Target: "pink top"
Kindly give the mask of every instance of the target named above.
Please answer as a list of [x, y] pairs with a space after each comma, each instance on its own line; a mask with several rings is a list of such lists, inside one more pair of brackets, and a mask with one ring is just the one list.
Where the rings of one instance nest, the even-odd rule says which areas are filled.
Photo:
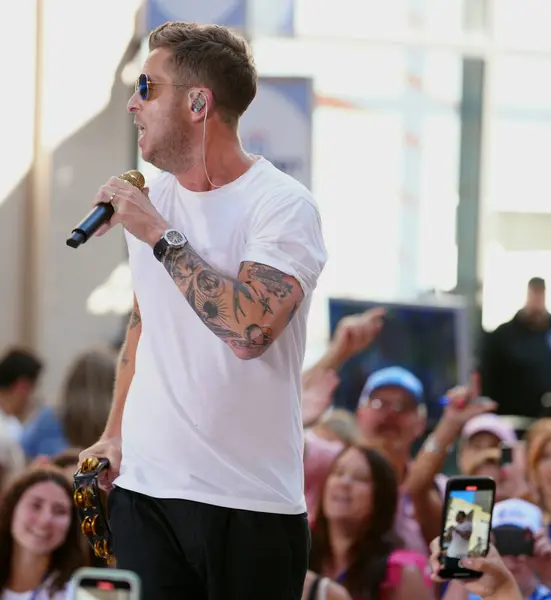
[[381, 592], [389, 591], [398, 587], [401, 581], [401, 577], [402, 573], [405, 568], [414, 568], [420, 571], [423, 577], [423, 580], [427, 588], [432, 588], [433, 584], [431, 577], [431, 571], [425, 556], [414, 551], [408, 550], [397, 550], [391, 553], [387, 561], [386, 577], [381, 587]]
[[[422, 534], [420, 526], [415, 517], [414, 505], [408, 495], [402, 493], [400, 495], [395, 524], [395, 530], [403, 541], [406, 549], [415, 551], [426, 557], [430, 555], [428, 546]], [[440, 474], [435, 477], [434, 485], [443, 498], [447, 479], [444, 475]]]
[[[408, 550], [395, 550], [389, 556], [387, 560], [385, 579], [380, 587], [380, 599], [384, 600], [388, 597], [388, 593], [398, 587], [402, 580], [402, 574], [405, 569], [416, 569], [422, 574], [424, 584], [427, 588], [432, 590], [434, 585], [431, 579], [431, 573], [426, 557], [416, 552]], [[359, 597], [354, 600], [364, 600]]]

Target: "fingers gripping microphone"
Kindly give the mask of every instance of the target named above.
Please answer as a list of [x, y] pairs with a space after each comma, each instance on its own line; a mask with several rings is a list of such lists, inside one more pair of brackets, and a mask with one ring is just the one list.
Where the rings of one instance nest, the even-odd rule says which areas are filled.
[[[107, 223], [114, 213], [114, 209], [112, 203], [98, 203], [73, 230], [71, 236], [66, 240], [66, 244], [72, 248], [77, 248], [88, 240], [103, 224]], [[135, 170], [131, 170], [119, 176], [119, 179], [126, 181], [141, 191], [145, 185], [145, 179], [141, 172]]]

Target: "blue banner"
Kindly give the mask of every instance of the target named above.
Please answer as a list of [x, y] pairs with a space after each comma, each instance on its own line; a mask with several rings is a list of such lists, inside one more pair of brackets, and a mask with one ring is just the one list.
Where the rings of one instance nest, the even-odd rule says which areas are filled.
[[256, 36], [291, 36], [294, 32], [294, 0], [202, 0], [193, 2], [184, 0], [147, 0], [145, 8], [145, 29], [146, 33], [167, 21], [180, 20], [207, 24], [211, 23], [228, 27], [238, 31], [250, 38]]
[[247, 0], [201, 0], [197, 1], [173, 0], [147, 0], [146, 13], [146, 30], [151, 30], [167, 21], [181, 20], [206, 24], [211, 23], [228, 27], [245, 32], [247, 20]]
[[294, 12], [295, 4], [294, 0], [248, 0], [247, 23], [247, 32], [250, 37], [261, 36], [270, 36], [274, 37], [283, 36], [292, 36], [294, 32], [295, 13]]
[[239, 131], [244, 149], [250, 153], [262, 155], [280, 169], [310, 188], [312, 173], [312, 139], [314, 96], [312, 79], [301, 77], [260, 77], [257, 95], [241, 119]]

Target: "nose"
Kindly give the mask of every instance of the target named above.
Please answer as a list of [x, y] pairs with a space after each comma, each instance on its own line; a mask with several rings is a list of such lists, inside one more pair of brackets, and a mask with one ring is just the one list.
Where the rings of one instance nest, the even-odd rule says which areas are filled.
[[52, 511], [45, 507], [39, 513], [36, 520], [38, 525], [44, 527], [49, 526], [52, 521], [54, 517]]
[[338, 478], [338, 485], [341, 487], [347, 487], [351, 482], [352, 484], [352, 478], [350, 474], [346, 473], [341, 473]]
[[399, 415], [395, 413], [392, 409], [386, 406], [378, 412], [378, 418], [379, 423], [385, 425], [389, 424], [393, 424], [397, 426], [398, 422], [398, 417]]
[[139, 104], [141, 100], [137, 91], [135, 91], [130, 98], [127, 104], [127, 111], [131, 113], [137, 112]]

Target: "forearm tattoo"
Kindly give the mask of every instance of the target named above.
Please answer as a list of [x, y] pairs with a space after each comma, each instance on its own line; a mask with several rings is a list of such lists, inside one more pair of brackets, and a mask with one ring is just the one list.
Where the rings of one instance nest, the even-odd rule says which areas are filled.
[[225, 276], [216, 271], [187, 243], [183, 248], [169, 250], [163, 259], [164, 266], [192, 308], [206, 326], [219, 338], [230, 346], [243, 358], [254, 358], [261, 355], [271, 344], [279, 332], [279, 321], [283, 322], [283, 327], [293, 318], [302, 298], [302, 290], [291, 277], [271, 267], [257, 263], [241, 263], [238, 279]]

